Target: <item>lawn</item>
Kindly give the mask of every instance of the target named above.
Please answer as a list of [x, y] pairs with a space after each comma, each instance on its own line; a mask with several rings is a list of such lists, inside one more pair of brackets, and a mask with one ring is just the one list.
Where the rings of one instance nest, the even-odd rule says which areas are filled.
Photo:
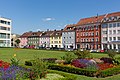
[[[66, 53], [68, 52], [61, 51], [57, 51], [43, 50], [37, 50], [27, 49], [23, 49], [9, 48], [0, 48], [0, 59], [5, 61], [10, 62], [10, 59], [14, 56], [12, 55], [16, 54], [16, 56], [19, 60], [20, 58], [20, 64], [24, 64], [25, 61], [28, 60], [34, 59], [34, 56], [36, 56], [40, 58], [58, 58], [59, 59]], [[111, 77], [103, 78], [101, 78], [97, 79], [99, 78], [87, 77], [86, 76], [71, 74], [77, 76], [77, 80], [119, 80], [120, 79], [120, 75], [116, 75]], [[103, 57], [108, 57], [107, 54], [103, 53], [91, 53], [93, 56], [94, 57], [98, 58]], [[118, 57], [120, 57], [120, 55], [115, 56]], [[67, 73], [65, 74], [69, 74], [71, 73]]]
[[20, 58], [20, 63], [24, 63], [27, 59], [28, 60], [34, 59], [34, 56], [36, 56], [40, 58], [56, 58], [60, 59], [62, 55], [63, 56], [66, 52], [61, 51], [57, 51], [43, 50], [37, 50], [27, 49], [23, 49], [9, 48], [0, 48], [0, 59], [1, 59], [5, 61], [10, 62], [10, 59], [14, 56], [12, 55], [16, 54], [16, 56], [19, 60]]

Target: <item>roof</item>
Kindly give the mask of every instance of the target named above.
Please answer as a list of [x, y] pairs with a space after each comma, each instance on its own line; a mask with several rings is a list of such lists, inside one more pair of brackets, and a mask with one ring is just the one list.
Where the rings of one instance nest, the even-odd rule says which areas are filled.
[[107, 18], [116, 16], [120, 16], [120, 12], [113, 12], [115, 13], [110, 13], [102, 15], [97, 16], [99, 15], [87, 18], [83, 18], [79, 20], [79, 21], [76, 25], [76, 26], [89, 24], [93, 24], [97, 22], [97, 23], [101, 23], [104, 18]]
[[76, 25], [74, 24], [69, 24], [71, 25], [66, 25], [66, 26], [63, 31], [65, 31], [74, 30]]
[[42, 37], [48, 37], [55, 31], [45, 31], [47, 32], [43, 32], [41, 36]]
[[120, 12], [116, 12], [112, 13], [110, 13], [105, 17], [109, 17], [120, 16]]
[[62, 32], [64, 31], [60, 30], [56, 30], [58, 31], [54, 31], [50, 36], [62, 36]]
[[25, 37], [29, 37], [32, 33], [33, 32], [27, 32], [23, 33], [20, 37], [21, 38]]
[[36, 32], [32, 32], [32, 34], [28, 37], [37, 37], [41, 36], [43, 32], [38, 32], [40, 31]]
[[87, 18], [80, 19], [80, 21], [75, 25], [82, 25], [89, 24], [93, 24], [97, 22], [101, 22], [105, 15], [101, 15], [99, 16], [95, 16]]

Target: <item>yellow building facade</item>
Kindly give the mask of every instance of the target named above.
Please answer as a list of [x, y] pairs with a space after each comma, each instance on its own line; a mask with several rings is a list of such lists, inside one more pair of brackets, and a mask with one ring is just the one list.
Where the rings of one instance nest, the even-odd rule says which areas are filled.
[[54, 31], [52, 35], [50, 37], [50, 47], [61, 48], [63, 48], [62, 41], [62, 31]]

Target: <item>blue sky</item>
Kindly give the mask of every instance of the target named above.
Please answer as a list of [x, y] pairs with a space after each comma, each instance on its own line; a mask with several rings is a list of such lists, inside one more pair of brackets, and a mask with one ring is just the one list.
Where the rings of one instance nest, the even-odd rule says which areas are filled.
[[12, 19], [12, 33], [22, 34], [23, 33], [29, 31], [45, 30], [49, 29], [52, 30], [56, 29], [60, 29], [64, 28], [66, 24], [74, 24], [78, 22], [81, 18], [84, 18], [94, 16], [98, 14], [99, 15], [109, 13], [116, 12], [120, 11], [120, 0], [0, 0], [0, 14], [3, 18], [4, 17]]

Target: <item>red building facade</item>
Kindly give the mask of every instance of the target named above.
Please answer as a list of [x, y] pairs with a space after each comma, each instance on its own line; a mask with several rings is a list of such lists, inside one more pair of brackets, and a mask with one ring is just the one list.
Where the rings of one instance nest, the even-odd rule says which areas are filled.
[[101, 24], [102, 18], [105, 16], [103, 15], [99, 16], [97, 16], [88, 18], [84, 18], [79, 21], [76, 25], [77, 30], [76, 31], [76, 43], [78, 50], [80, 48], [81, 49], [85, 49], [89, 50], [92, 49], [93, 51], [93, 49], [97, 50], [101, 48]]

